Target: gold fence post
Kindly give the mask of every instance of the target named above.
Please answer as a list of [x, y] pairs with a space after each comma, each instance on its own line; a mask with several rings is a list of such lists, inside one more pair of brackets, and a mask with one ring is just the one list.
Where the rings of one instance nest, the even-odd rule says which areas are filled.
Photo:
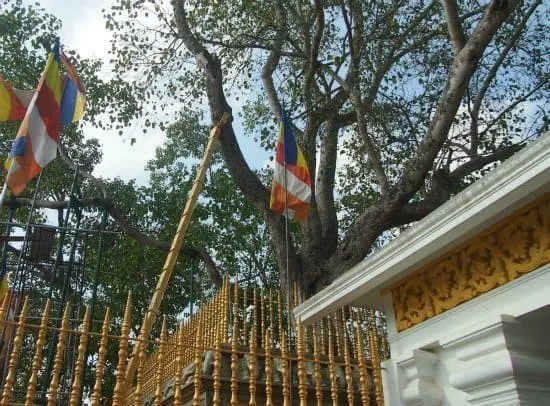
[[378, 350], [377, 335], [373, 326], [372, 328], [368, 327], [369, 335], [369, 343], [372, 363], [373, 369], [373, 379], [374, 383], [376, 404], [380, 406], [384, 404], [384, 400], [382, 386], [382, 381], [380, 360]]
[[289, 362], [292, 362], [289, 358], [289, 353], [287, 340], [286, 338], [287, 334], [283, 331], [281, 340], [282, 370], [282, 386], [283, 402], [283, 406], [290, 406], [290, 385]]
[[72, 388], [70, 398], [70, 406], [78, 406], [80, 403], [80, 394], [85, 362], [85, 355], [89, 337], [90, 317], [90, 306], [87, 305], [83, 321], [82, 328], [80, 335], [77, 358], [75, 365], [75, 367]]
[[48, 330], [47, 329], [49, 320], [49, 316], [51, 308], [51, 300], [48, 299], [43, 311], [39, 330], [36, 345], [35, 353], [33, 358], [31, 374], [28, 385], [26, 394], [25, 405], [28, 406], [33, 406], [35, 401], [35, 395], [38, 382], [38, 375], [41, 365], [43, 357], [44, 347]]
[[230, 406], [238, 406], [238, 397], [237, 393], [238, 389], [238, 355], [237, 353], [238, 337], [239, 332], [238, 331], [239, 326], [238, 319], [238, 283], [235, 279], [234, 286], [233, 318], [233, 323], [231, 339], [231, 393]]
[[338, 391], [336, 379], [335, 360], [334, 343], [332, 330], [332, 326], [331, 317], [327, 318], [328, 332], [328, 343], [329, 365], [329, 372], [331, 392], [331, 397], [333, 406], [338, 406]]
[[312, 325], [312, 336], [314, 351], [314, 371], [315, 387], [317, 403], [318, 406], [323, 406], [323, 397], [321, 377], [321, 367], [319, 355], [319, 346], [316, 325]]
[[356, 350], [359, 367], [359, 387], [361, 395], [361, 398], [363, 405], [370, 405], [370, 397], [368, 383], [368, 379], [369, 379], [365, 361], [364, 346], [363, 340], [362, 325], [361, 319], [359, 316], [356, 322], [357, 350]]
[[353, 406], [354, 402], [353, 384], [353, 380], [350, 354], [348, 342], [348, 337], [346, 325], [346, 312], [344, 306], [341, 311], [342, 313], [343, 338], [344, 350], [345, 370], [345, 374], [347, 385], [347, 394], [348, 402], [349, 406]]
[[306, 363], [304, 341], [304, 333], [301, 321], [301, 319], [298, 319], [297, 324], [297, 344], [298, 366], [298, 393], [300, 402], [300, 406], [307, 406], [307, 386]]
[[182, 381], [182, 373], [184, 366], [184, 324], [185, 323], [181, 322], [179, 327], [177, 345], [177, 353], [176, 364], [177, 366], [175, 379], [174, 384], [174, 399], [173, 406], [182, 406], [182, 395], [181, 391]]
[[105, 367], [105, 362], [107, 354], [107, 348], [109, 335], [110, 325], [110, 310], [109, 306], [106, 310], [102, 327], [100, 343], [98, 351], [98, 359], [96, 367], [96, 373], [94, 386], [93, 391], [91, 398], [91, 406], [100, 406], [102, 387], [102, 381], [104, 373]]
[[[145, 372], [145, 364], [147, 359], [146, 352], [147, 343], [140, 343], [140, 350], [138, 354], [137, 353], [138, 359], [138, 363], [136, 377], [136, 384], [134, 394], [134, 406], [142, 406], [143, 386], [143, 375]], [[143, 340], [143, 338], [138, 338], [138, 340]]]
[[69, 332], [69, 323], [70, 303], [68, 302], [65, 307], [65, 308], [61, 323], [61, 327], [56, 348], [56, 352], [54, 360], [54, 364], [52, 372], [52, 376], [47, 393], [48, 402], [47, 403], [48, 406], [55, 406], [56, 404], [57, 391], [60, 383], [60, 375], [62, 368], [63, 360], [63, 356]]
[[213, 387], [214, 391], [213, 398], [213, 406], [220, 406], [220, 393], [221, 383], [220, 379], [221, 371], [222, 358], [221, 343], [221, 327], [220, 322], [216, 328], [216, 341], [214, 349], [213, 377], [214, 378]]
[[194, 394], [192, 402], [192, 406], [200, 406], [201, 382], [202, 357], [201, 340], [201, 335], [202, 331], [201, 324], [201, 320], [198, 320], [197, 323], [196, 338], [194, 348], [195, 348], [194, 371]]
[[121, 336], [119, 344], [118, 359], [116, 370], [116, 381], [113, 393], [113, 406], [121, 406], [124, 404], [126, 392], [126, 384], [125, 380], [129, 341], [129, 335], [131, 322], [132, 295], [130, 291], [128, 294], [121, 330]]
[[266, 401], [265, 406], [273, 406], [272, 393], [272, 366], [271, 343], [271, 336], [270, 332], [271, 328], [269, 326], [265, 333], [265, 372], [266, 376], [265, 381], [265, 389]]
[[162, 406], [163, 386], [163, 381], [164, 361], [166, 349], [167, 333], [167, 327], [166, 318], [164, 315], [162, 323], [161, 332], [158, 350], [157, 364], [157, 368], [155, 376], [156, 386], [154, 401], [153, 406]]
[[11, 354], [9, 362], [8, 372], [6, 377], [0, 404], [3, 405], [10, 405], [11, 394], [16, 378], [16, 371], [20, 356], [20, 352], [24, 337], [25, 327], [25, 321], [28, 309], [28, 297], [25, 297], [22, 309], [19, 318], [15, 335]]
[[[251, 328], [249, 346], [249, 406], [256, 406], [256, 317], [254, 316], [253, 323], [253, 327]], [[256, 298], [256, 292], [254, 289], [254, 298]], [[256, 309], [254, 309], [254, 315], [256, 314]]]

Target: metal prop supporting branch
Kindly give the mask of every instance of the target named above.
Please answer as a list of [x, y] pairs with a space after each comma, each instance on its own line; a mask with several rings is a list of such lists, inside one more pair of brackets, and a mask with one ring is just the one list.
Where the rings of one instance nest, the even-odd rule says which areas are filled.
[[221, 131], [221, 128], [226, 124], [230, 117], [228, 113], [224, 113], [218, 121], [211, 131], [207, 146], [204, 154], [202, 162], [199, 168], [175, 235], [151, 300], [149, 308], [145, 316], [140, 332], [138, 344], [134, 346], [132, 355], [129, 361], [126, 372], [126, 388], [131, 386], [137, 367], [139, 357], [137, 356], [140, 352], [142, 343], [147, 339], [158, 314], [159, 309], [164, 296], [186, 234], [191, 218], [192, 213], [201, 191], [206, 173], [206, 171], [211, 161], [217, 139]]

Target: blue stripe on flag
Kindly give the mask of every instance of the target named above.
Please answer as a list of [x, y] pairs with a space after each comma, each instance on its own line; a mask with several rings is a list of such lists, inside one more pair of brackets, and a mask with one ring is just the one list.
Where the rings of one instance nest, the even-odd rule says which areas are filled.
[[10, 157], [13, 157], [24, 156], [27, 136], [24, 136], [17, 138], [14, 140], [10, 154]]
[[297, 156], [298, 154], [296, 141], [289, 121], [284, 112], [283, 112], [281, 117], [284, 143], [285, 160], [286, 164], [292, 165], [296, 165], [297, 161]]
[[74, 80], [70, 77], [66, 75], [64, 86], [63, 93], [61, 101], [61, 111], [60, 124], [64, 126], [72, 123], [75, 111], [78, 89], [78, 88]]

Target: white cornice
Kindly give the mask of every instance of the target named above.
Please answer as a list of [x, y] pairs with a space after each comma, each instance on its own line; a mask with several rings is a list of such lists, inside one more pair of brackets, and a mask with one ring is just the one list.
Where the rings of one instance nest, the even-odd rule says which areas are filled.
[[525, 147], [483, 178], [471, 185], [386, 246], [336, 279], [333, 283], [294, 309], [295, 316], [301, 318], [304, 323], [311, 323], [343, 306], [359, 302], [364, 302], [376, 306], [368, 297], [379, 297], [380, 290], [399, 279], [412, 272], [502, 219], [514, 211], [550, 191], [550, 134], [546, 133], [538, 140]]

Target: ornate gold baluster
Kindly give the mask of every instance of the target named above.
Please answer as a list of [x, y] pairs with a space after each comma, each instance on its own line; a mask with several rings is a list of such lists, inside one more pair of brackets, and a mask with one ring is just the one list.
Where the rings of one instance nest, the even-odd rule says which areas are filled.
[[269, 289], [269, 293], [268, 297], [269, 301], [268, 308], [269, 324], [269, 328], [271, 329], [271, 333], [270, 335], [272, 339], [273, 337], [273, 331], [275, 331], [274, 320], [274, 311], [273, 294], [272, 289]]
[[7, 319], [9, 303], [10, 301], [10, 295], [6, 294], [0, 308], [0, 335], [3, 334]]
[[76, 406], [80, 404], [80, 394], [82, 383], [82, 379], [84, 370], [86, 351], [89, 338], [90, 316], [90, 308], [88, 304], [86, 308], [81, 331], [80, 336], [77, 359], [75, 364], [75, 368], [69, 406]]
[[[173, 406], [182, 406], [182, 394], [181, 390], [182, 382], [182, 371], [185, 366], [184, 357], [184, 324], [185, 323], [181, 322], [179, 327], [177, 345], [177, 355], [176, 362], [177, 366], [176, 370], [176, 374], [174, 382], [174, 399]], [[217, 329], [217, 333], [219, 336], [219, 325]]]
[[20, 313], [9, 362], [8, 372], [6, 377], [1, 401], [1, 405], [10, 405], [11, 394], [16, 378], [16, 371], [20, 356], [21, 345], [23, 344], [25, 328], [25, 321], [28, 310], [28, 297], [25, 297], [22, 309]]
[[235, 279], [234, 299], [233, 308], [233, 323], [231, 341], [231, 395], [230, 406], [238, 406], [238, 398], [237, 394], [238, 386], [238, 356], [237, 352], [238, 338], [239, 333], [238, 330], [239, 326], [238, 319], [238, 284]]
[[268, 328], [266, 332], [265, 343], [266, 343], [265, 350], [265, 372], [266, 376], [265, 381], [265, 385], [266, 401], [265, 406], [273, 406], [272, 393], [272, 367], [271, 344], [271, 337], [270, 328]]
[[265, 292], [263, 288], [262, 288], [260, 292], [261, 318], [261, 327], [260, 325], [261, 331], [260, 336], [261, 340], [261, 344], [260, 344], [262, 348], [265, 348], [265, 343], [266, 319]]
[[343, 355], [341, 343], [341, 339], [340, 328], [339, 318], [336, 313], [332, 315], [333, 319], [333, 324], [335, 332], [336, 344], [336, 354], [340, 357]]
[[248, 313], [247, 308], [247, 289], [248, 288], [244, 287], [242, 288], [243, 292], [243, 316], [244, 314], [243, 323], [242, 340], [242, 344], [246, 346], [248, 344], [247, 339], [248, 341], [247, 320]]
[[375, 397], [377, 405], [384, 405], [384, 400], [382, 386], [382, 381], [380, 361], [379, 355], [378, 351], [377, 336], [373, 328], [368, 328], [369, 340], [369, 344], [373, 369], [373, 379], [375, 390]]
[[123, 321], [121, 327], [121, 336], [119, 344], [118, 359], [118, 363], [116, 369], [116, 381], [113, 393], [113, 406], [122, 406], [124, 403], [126, 392], [125, 377], [126, 373], [129, 336], [131, 321], [132, 293], [129, 292], [127, 299]]
[[367, 406], [370, 405], [370, 396], [368, 386], [368, 379], [369, 379], [365, 361], [363, 341], [362, 325], [362, 321], [360, 315], [358, 314], [356, 325], [357, 348], [356, 352], [359, 365], [359, 385], [361, 396], [362, 404]]
[[140, 349], [137, 355], [138, 357], [138, 364], [136, 376], [136, 384], [134, 394], [134, 406], [142, 406], [143, 386], [143, 375], [145, 372], [145, 364], [147, 359], [146, 355], [146, 351], [147, 343], [139, 342], [143, 340], [143, 337], [138, 337], [138, 343], [135, 345], [139, 345]]
[[322, 355], [326, 355], [326, 351], [325, 332], [325, 324], [324, 319], [321, 319], [319, 324], [320, 330], [319, 334], [320, 336], [320, 341], [321, 353]]
[[[249, 404], [251, 406], [256, 406], [256, 323], [256, 317], [254, 316], [253, 320], [253, 328], [251, 329], [249, 345]], [[256, 301], [256, 291], [254, 288], [254, 304]], [[254, 308], [254, 315], [256, 315], [256, 308]]]
[[218, 324], [216, 330], [217, 340], [216, 340], [214, 356], [213, 375], [214, 382], [213, 383], [214, 394], [213, 395], [213, 406], [219, 406], [221, 401], [220, 397], [221, 381], [221, 366], [222, 362], [221, 339], [221, 326], [222, 325]]
[[194, 376], [194, 394], [192, 402], [192, 406], [200, 406], [201, 382], [202, 357], [201, 336], [202, 327], [199, 319], [198, 321], [195, 343], [194, 346], [195, 350], [194, 369], [195, 367]]
[[283, 316], [283, 311], [282, 298], [280, 290], [279, 289], [277, 296], [277, 307], [278, 325], [279, 343], [282, 343], [284, 331], [283, 333], [283, 319], [282, 314]]
[[331, 392], [331, 397], [333, 406], [338, 406], [338, 391], [336, 377], [335, 363], [334, 346], [335, 344], [333, 338], [331, 318], [327, 318], [328, 336], [328, 343], [329, 365], [329, 372]]
[[166, 350], [167, 332], [166, 318], [164, 315], [161, 329], [161, 333], [158, 350], [157, 365], [157, 369], [155, 375], [155, 379], [156, 385], [154, 401], [153, 406], [162, 406], [163, 386], [163, 372], [165, 367], [164, 362]]
[[47, 393], [48, 402], [47, 403], [48, 406], [56, 406], [56, 401], [57, 391], [59, 386], [63, 360], [63, 356], [69, 332], [69, 323], [70, 303], [67, 303], [62, 318], [60, 331], [56, 348], [56, 353], [54, 359], [54, 363], [52, 373], [52, 378]]
[[48, 298], [41, 318], [41, 322], [38, 334], [35, 353], [33, 358], [31, 374], [28, 385], [27, 390], [25, 404], [27, 406], [34, 406], [36, 387], [38, 383], [38, 373], [41, 366], [43, 355], [44, 345], [46, 341], [48, 323], [51, 306], [51, 302]]
[[304, 341], [304, 333], [300, 318], [297, 323], [297, 344], [298, 366], [298, 391], [300, 402], [300, 406], [307, 406], [307, 386], [306, 363]]
[[346, 324], [346, 313], [345, 308], [342, 308], [342, 314], [343, 338], [344, 348], [345, 370], [345, 374], [347, 385], [347, 394], [348, 402], [349, 406], [353, 406], [354, 402], [353, 384], [353, 380], [351, 363], [351, 359], [349, 350], [348, 339]]
[[319, 406], [323, 406], [323, 398], [321, 376], [321, 367], [319, 355], [319, 346], [317, 334], [317, 330], [315, 324], [312, 327], [312, 335], [314, 351], [314, 371], [315, 385], [317, 404]]
[[229, 280], [227, 276], [225, 278], [224, 305], [223, 308], [223, 328], [224, 326], [223, 335], [223, 342], [226, 343], [228, 342], [228, 328], [229, 324], [228, 317], [230, 310], [230, 289]]
[[288, 363], [290, 362], [289, 358], [288, 343], [286, 338], [287, 334], [283, 331], [281, 341], [281, 350], [282, 360], [281, 358], [282, 366], [282, 382], [283, 402], [283, 406], [290, 406], [290, 377]]
[[98, 359], [96, 369], [96, 373], [95, 382], [91, 399], [92, 406], [100, 406], [102, 387], [102, 381], [104, 373], [105, 367], [105, 361], [107, 353], [107, 348], [109, 335], [110, 323], [110, 308], [107, 308], [105, 313], [104, 320], [102, 328], [100, 344], [98, 352]]

